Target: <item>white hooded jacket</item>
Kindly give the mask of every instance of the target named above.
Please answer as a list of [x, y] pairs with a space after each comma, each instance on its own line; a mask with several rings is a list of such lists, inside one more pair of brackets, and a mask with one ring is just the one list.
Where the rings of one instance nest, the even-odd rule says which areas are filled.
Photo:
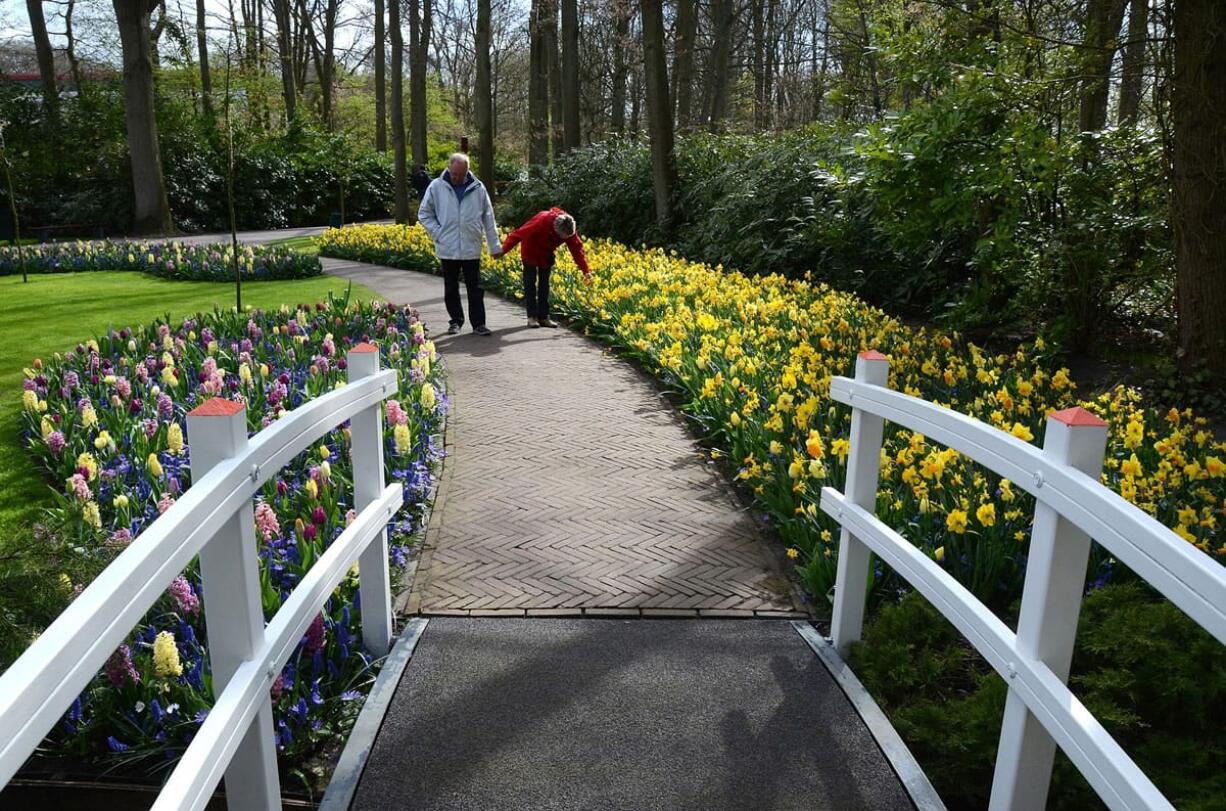
[[483, 238], [493, 254], [501, 249], [493, 208], [485, 186], [469, 172], [467, 176], [462, 201], [458, 197], [446, 170], [431, 182], [421, 200], [417, 217], [432, 239], [438, 259], [459, 260], [481, 259]]

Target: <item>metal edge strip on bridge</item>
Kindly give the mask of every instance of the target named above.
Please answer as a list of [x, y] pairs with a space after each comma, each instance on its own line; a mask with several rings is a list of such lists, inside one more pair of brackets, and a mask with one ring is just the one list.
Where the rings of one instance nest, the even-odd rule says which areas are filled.
[[791, 622], [792, 627], [809, 646], [840, 688], [876, 743], [918, 811], [946, 811], [945, 805], [913, 755], [887, 717], [848, 665], [811, 623], [801, 620]]
[[347, 811], [351, 805], [375, 742], [405, 670], [429, 622], [428, 618], [413, 618], [406, 625], [385, 661], [350, 733], [317, 811]]

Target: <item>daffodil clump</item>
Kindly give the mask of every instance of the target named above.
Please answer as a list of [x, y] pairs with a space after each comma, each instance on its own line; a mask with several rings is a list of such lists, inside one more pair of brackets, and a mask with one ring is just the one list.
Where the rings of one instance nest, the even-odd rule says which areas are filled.
[[271, 281], [307, 278], [323, 274], [318, 257], [304, 255], [283, 247], [256, 245], [238, 245], [237, 252], [232, 244], [191, 245], [179, 242], [99, 242], [77, 241], [23, 247], [20, 251], [15, 247], [0, 247], [0, 276], [25, 272], [34, 274], [106, 271], [137, 271], [168, 279], [204, 281], [233, 281], [236, 263], [243, 281]]
[[[594, 282], [585, 286], [568, 255], [560, 255], [554, 285], [555, 307], [587, 332], [624, 350], [682, 395], [685, 410], [701, 425], [717, 459], [726, 457], [736, 476], [775, 522], [812, 594], [823, 598], [834, 583], [837, 526], [816, 507], [824, 485], [844, 486], [851, 410], [828, 399], [831, 377], [852, 374], [857, 353], [874, 348], [890, 357], [890, 386], [983, 420], [1026, 441], [1040, 445], [1048, 413], [1079, 404], [1108, 420], [1110, 432], [1103, 482], [1218, 560], [1226, 560], [1226, 448], [1190, 410], [1161, 413], [1145, 406], [1137, 391], [1120, 386], [1088, 400], [1079, 398], [1067, 369], [1056, 367], [1043, 340], [995, 355], [953, 333], [910, 327], [852, 295], [806, 280], [789, 280], [777, 275], [756, 277], [684, 260], [664, 250], [640, 250], [596, 239], [585, 244]], [[920, 435], [888, 425], [882, 454], [878, 515], [937, 560], [989, 604], [1003, 606], [1020, 595], [1034, 504], [1019, 488]], [[435, 269], [431, 241], [420, 226], [357, 226], [326, 232], [320, 244], [323, 253], [416, 269]], [[518, 253], [485, 265], [486, 284], [516, 298], [522, 295]], [[1099, 584], [1116, 575], [1114, 561], [1097, 551], [1090, 576]], [[900, 585], [877, 567], [879, 595]]]

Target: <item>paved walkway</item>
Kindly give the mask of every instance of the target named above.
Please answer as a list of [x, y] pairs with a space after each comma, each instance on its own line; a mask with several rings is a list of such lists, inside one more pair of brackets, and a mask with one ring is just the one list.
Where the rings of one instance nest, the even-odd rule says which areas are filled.
[[736, 501], [728, 485], [709, 464], [655, 384], [627, 363], [606, 355], [598, 345], [566, 330], [530, 329], [521, 308], [487, 293], [488, 322], [495, 336], [447, 335], [441, 278], [425, 274], [325, 258], [326, 272], [358, 281], [396, 302], [417, 306], [445, 361], [453, 408], [443, 483], [408, 607], [411, 614], [487, 616], [513, 615], [798, 616], [773, 543], [766, 539]]
[[397, 688], [349, 808], [354, 811], [499, 809], [503, 811], [732, 811], [780, 809], [900, 811], [914, 807], [892, 769], [829, 673], [787, 621], [734, 621], [488, 620], [432, 618]]

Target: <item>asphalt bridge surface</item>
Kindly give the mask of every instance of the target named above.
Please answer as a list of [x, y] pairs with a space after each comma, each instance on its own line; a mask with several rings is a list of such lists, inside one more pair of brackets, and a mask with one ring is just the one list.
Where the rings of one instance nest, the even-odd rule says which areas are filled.
[[402, 677], [350, 807], [356, 811], [391, 809], [627, 809], [700, 809], [710, 811], [725, 809], [909, 809], [913, 807], [895, 774], [836, 683], [789, 622], [778, 620], [481, 619], [444, 617], [431, 619]]

